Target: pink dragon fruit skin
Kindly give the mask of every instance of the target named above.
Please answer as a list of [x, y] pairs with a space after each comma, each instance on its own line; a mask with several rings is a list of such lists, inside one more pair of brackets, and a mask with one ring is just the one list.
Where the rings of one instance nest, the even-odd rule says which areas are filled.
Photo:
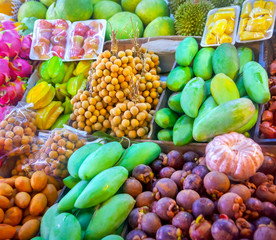
[[15, 25], [19, 25], [17, 23], [10, 20], [5, 20], [1, 22], [2, 27], [6, 30], [14, 29], [18, 26]]
[[31, 35], [26, 35], [23, 39], [21, 45], [21, 50], [19, 54], [20, 57], [25, 59], [29, 59], [29, 57], [32, 41]]
[[6, 58], [0, 58], [0, 85], [2, 85], [9, 81], [10, 77], [10, 75], [9, 60]]
[[15, 80], [17, 81], [11, 82], [10, 82], [5, 85], [0, 86], [0, 105], [4, 106], [9, 105], [14, 105], [18, 103], [22, 98], [24, 93], [25, 88], [24, 85], [25, 83], [19, 79]]
[[20, 36], [16, 30], [5, 30], [1, 32], [0, 33], [0, 56], [5, 57], [13, 58], [17, 56], [19, 54], [21, 47], [21, 40]]
[[32, 65], [30, 65], [28, 61], [24, 59], [22, 59], [18, 57], [19, 58], [15, 58], [13, 61], [9, 63], [10, 69], [10, 75], [12, 80], [16, 80], [18, 76], [22, 78], [26, 78], [31, 76], [30, 75], [32, 74], [32, 69], [33, 69]]
[[6, 106], [2, 107], [0, 105], [0, 121], [4, 120], [5, 116], [10, 113], [11, 107], [10, 106]]

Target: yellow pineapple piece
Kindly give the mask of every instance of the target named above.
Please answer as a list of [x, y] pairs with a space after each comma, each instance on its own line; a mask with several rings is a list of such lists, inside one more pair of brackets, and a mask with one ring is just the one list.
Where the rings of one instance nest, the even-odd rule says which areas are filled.
[[246, 31], [253, 32], [265, 32], [267, 28], [267, 22], [266, 17], [261, 17], [257, 18], [254, 18], [249, 20], [247, 24]]
[[227, 24], [226, 28], [225, 33], [229, 35], [229, 34], [233, 33], [235, 24], [235, 21], [233, 20], [229, 20], [227, 23]]
[[217, 37], [221, 37], [224, 33], [226, 29], [227, 25], [227, 20], [223, 19], [219, 20], [217, 20], [211, 30], [211, 33], [215, 35]]
[[254, 8], [259, 8], [257, 7], [264, 8], [266, 3], [266, 2], [262, 0], [258, 0], [260, 1], [255, 1], [253, 7]]
[[225, 7], [224, 8], [220, 8], [216, 11], [222, 12], [220, 11], [231, 11], [235, 12], [235, 9], [232, 7]]
[[227, 34], [223, 34], [221, 38], [220, 39], [220, 44], [225, 43], [232, 43], [232, 37], [231, 37], [228, 35]]
[[215, 23], [218, 20], [224, 19], [228, 20], [232, 19], [233, 21], [235, 18], [235, 12], [233, 11], [221, 11], [219, 12], [220, 11], [216, 12], [213, 20]]
[[267, 9], [269, 12], [270, 16], [273, 16], [274, 14], [275, 8], [275, 4], [273, 2], [269, 1], [270, 2], [266, 2], [265, 9]]
[[260, 32], [251, 32], [245, 31], [241, 33], [240, 38], [241, 41], [251, 40], [255, 40], [264, 38], [264, 33]]
[[247, 18], [242, 18], [240, 23], [239, 32], [238, 34], [241, 35], [242, 32], [245, 31], [247, 24], [249, 19]]
[[207, 27], [211, 25], [213, 23], [213, 19], [215, 14], [213, 14], [209, 16], [207, 23], [206, 22]]
[[266, 20], [266, 31], [270, 28], [273, 23], [273, 19], [274, 21], [273, 17], [269, 16], [265, 16]]
[[216, 44], [217, 43], [217, 39], [216, 39], [215, 35], [214, 35], [210, 32], [208, 32], [206, 36], [206, 44], [209, 45]]
[[248, 18], [250, 13], [252, 9], [252, 7], [251, 2], [247, 2], [244, 6], [242, 10], [241, 17], [242, 18]]
[[269, 10], [264, 8], [254, 8], [249, 15], [250, 18], [255, 18], [265, 15], [269, 15]]

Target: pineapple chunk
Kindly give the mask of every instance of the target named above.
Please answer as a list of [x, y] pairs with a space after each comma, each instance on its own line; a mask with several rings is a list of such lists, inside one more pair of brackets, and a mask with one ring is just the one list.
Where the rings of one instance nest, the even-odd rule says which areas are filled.
[[210, 32], [208, 32], [206, 36], [206, 44], [209, 45], [216, 44], [217, 42], [217, 40], [215, 36]]
[[260, 1], [255, 1], [253, 7], [254, 8], [259, 8], [257, 7], [264, 8], [266, 3], [266, 2], [262, 0], [258, 0]]
[[269, 10], [268, 10], [264, 8], [254, 8], [249, 15], [250, 18], [256, 18], [263, 15], [269, 15]]
[[269, 11], [270, 16], [273, 16], [274, 14], [275, 8], [275, 4], [272, 2], [270, 1], [266, 3], [265, 8], [266, 9]]
[[242, 18], [240, 23], [239, 32], [238, 34], [241, 35], [242, 32], [246, 30], [245, 29], [247, 25], [249, 19], [247, 18]]
[[214, 25], [211, 30], [211, 33], [215, 35], [217, 37], [221, 37], [224, 33], [226, 29], [227, 25], [227, 20], [223, 19], [216, 21]]
[[213, 14], [209, 16], [207, 23], [206, 22], [207, 27], [211, 25], [212, 22], [213, 24], [213, 19], [215, 14]]
[[229, 35], [229, 34], [233, 33], [235, 24], [234, 20], [229, 20], [226, 27], [225, 33]]
[[245, 31], [241, 33], [240, 38], [241, 41], [251, 40], [255, 40], [264, 38], [264, 33], [260, 32], [251, 32]]
[[233, 7], [225, 7], [224, 8], [220, 8], [216, 11], [222, 12], [220, 11], [231, 11], [235, 12], [235, 11]]
[[265, 16], [266, 20], [266, 31], [270, 28], [273, 23], [273, 19], [274, 20], [271, 16]]
[[221, 38], [220, 39], [220, 44], [225, 43], [232, 43], [232, 37], [231, 37], [228, 35], [227, 34], [223, 34]]
[[260, 18], [250, 19], [247, 24], [246, 31], [253, 32], [265, 32], [267, 28], [267, 21], [265, 17], [258, 17]]
[[244, 6], [242, 10], [241, 17], [242, 18], [248, 18], [250, 13], [252, 9], [251, 2], [247, 2]]
[[234, 20], [235, 18], [235, 12], [233, 11], [222, 11], [220, 12], [216, 12], [213, 20], [213, 21], [217, 22], [215, 21], [223, 19], [229, 20], [231, 19]]

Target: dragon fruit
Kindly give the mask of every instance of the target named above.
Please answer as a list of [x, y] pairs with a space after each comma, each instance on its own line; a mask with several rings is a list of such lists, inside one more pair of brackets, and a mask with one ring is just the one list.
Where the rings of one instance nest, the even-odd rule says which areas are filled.
[[22, 78], [25, 78], [30, 77], [31, 73], [32, 75], [32, 65], [30, 65], [28, 61], [24, 59], [22, 59], [18, 57], [19, 58], [15, 58], [12, 62], [9, 63], [10, 69], [10, 75], [12, 80], [18, 79], [17, 78], [18, 76]]
[[19, 55], [20, 57], [25, 59], [29, 59], [29, 57], [32, 41], [31, 35], [26, 35], [23, 39], [21, 45], [21, 49]]
[[16, 30], [5, 30], [1, 32], [0, 33], [0, 56], [5, 57], [13, 58], [17, 56], [19, 54], [21, 47], [21, 40], [20, 36]]
[[11, 108], [11, 106], [7, 106], [1, 107], [0, 105], [0, 121], [4, 120], [5, 116], [10, 112]]
[[10, 73], [9, 64], [9, 60], [6, 58], [0, 58], [0, 85], [2, 85], [9, 81], [10, 77], [9, 71]]
[[20, 24], [21, 23], [17, 23], [13, 21], [9, 20], [5, 20], [1, 22], [1, 27], [5, 30], [9, 30], [17, 28]]
[[21, 81], [19, 78], [14, 81], [15, 82], [10, 82], [5, 85], [0, 86], [0, 105], [4, 106], [7, 105], [13, 105], [17, 104], [17, 102], [21, 100], [23, 96], [25, 89], [25, 85], [24, 87], [25, 82]]

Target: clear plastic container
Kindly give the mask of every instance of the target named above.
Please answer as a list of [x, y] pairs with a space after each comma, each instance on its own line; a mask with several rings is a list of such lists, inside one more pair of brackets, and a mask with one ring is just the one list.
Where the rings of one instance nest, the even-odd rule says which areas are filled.
[[275, 0], [261, 1], [248, 0], [243, 3], [243, 8], [242, 8], [236, 40], [239, 43], [246, 43], [250, 42], [261, 41], [269, 39], [273, 36], [273, 31], [275, 22], [276, 2]]
[[208, 14], [203, 36], [201, 42], [202, 47], [218, 46], [221, 44], [226, 42], [230, 43], [234, 45], [236, 40], [236, 35], [238, 24], [240, 10], [240, 6], [228, 6], [230, 7], [217, 8], [210, 10]]
[[98, 54], [102, 53], [105, 36], [106, 24], [106, 20], [90, 20], [71, 23], [70, 21], [66, 21], [62, 19], [56, 20], [36, 20], [34, 28], [34, 35], [30, 55], [30, 59], [35, 60], [45, 60], [49, 59], [53, 56], [59, 56], [65, 61], [75, 61], [96, 59]]

